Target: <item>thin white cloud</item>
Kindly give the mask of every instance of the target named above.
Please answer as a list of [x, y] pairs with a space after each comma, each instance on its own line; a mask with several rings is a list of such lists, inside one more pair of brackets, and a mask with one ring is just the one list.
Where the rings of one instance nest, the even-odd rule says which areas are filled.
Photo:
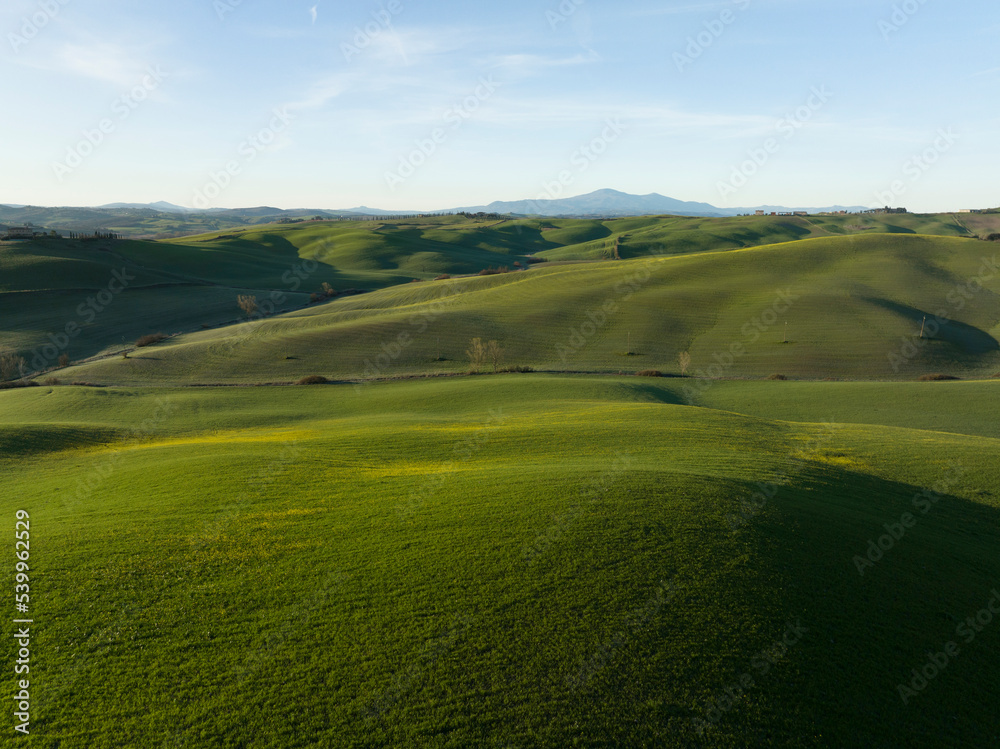
[[146, 65], [129, 51], [116, 45], [106, 43], [100, 44], [79, 44], [71, 43], [63, 46], [58, 56], [64, 70], [77, 75], [113, 83], [118, 86], [123, 87], [135, 85], [137, 78], [141, 77]]
[[579, 54], [568, 57], [551, 57], [537, 54], [525, 53], [512, 53], [487, 59], [486, 63], [487, 67], [504, 69], [513, 73], [530, 75], [543, 73], [547, 68], [575, 66], [596, 62], [595, 57]]
[[317, 5], [312, 6], [309, 10], [311, 21], [311, 25], [315, 26], [318, 18], [318, 11], [319, 3], [315, 4]]
[[333, 75], [315, 82], [308, 86], [302, 98], [287, 105], [290, 109], [301, 110], [320, 109], [350, 89], [357, 76], [350, 73]]

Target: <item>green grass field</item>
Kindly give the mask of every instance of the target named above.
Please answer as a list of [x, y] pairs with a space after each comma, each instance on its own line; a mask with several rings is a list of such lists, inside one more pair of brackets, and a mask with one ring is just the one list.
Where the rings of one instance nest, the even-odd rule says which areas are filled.
[[[499, 340], [506, 364], [543, 370], [615, 373], [651, 369], [679, 375], [681, 353], [691, 354], [690, 374], [703, 378], [764, 377], [778, 373], [792, 378], [913, 379], [932, 372], [979, 379], [1000, 372], [1000, 276], [993, 244], [966, 239], [882, 234], [859, 237], [809, 239], [742, 250], [576, 264], [544, 264], [523, 272], [404, 284], [357, 296], [343, 297], [271, 318], [189, 333], [136, 353], [127, 361], [112, 357], [72, 367], [56, 376], [101, 384], [162, 385], [294, 381], [311, 374], [346, 380], [466, 372], [471, 364], [466, 354], [472, 337]], [[919, 338], [925, 315], [931, 319], [923, 340]]]
[[[30, 387], [0, 391], [0, 515], [30, 512], [31, 736], [16, 744], [35, 747], [497, 747], [991, 746], [999, 744], [1000, 566], [1000, 298], [996, 244], [977, 240], [996, 216], [901, 216], [795, 218], [559, 220], [476, 223], [457, 216], [376, 224], [320, 223], [257, 227], [165, 242], [0, 244], [0, 350], [44, 360]], [[504, 365], [535, 372], [467, 375], [473, 337], [500, 342]], [[238, 293], [270, 304], [267, 314], [239, 322]], [[479, 277], [478, 270], [527, 261], [547, 257], [527, 270]], [[11, 615], [3, 629], [7, 665], [18, 656]], [[172, 337], [139, 350], [127, 344], [153, 331]], [[308, 374], [325, 376], [329, 385], [287, 386]], [[310, 304], [324, 281], [343, 294]], [[960, 376], [961, 382], [917, 382], [931, 372]], [[1, 576], [13, 590], [16, 558], [10, 554]], [[17, 692], [13, 668], [3, 669], [4, 694]], [[53, 369], [46, 345], [74, 360]], [[648, 368], [673, 377], [635, 377]]]
[[[789, 421], [683, 404], [675, 382], [626, 378], [507, 375], [349, 386], [191, 390], [36, 388], [0, 393], [5, 515], [30, 510], [35, 640], [33, 746], [517, 746], [986, 746], [998, 741], [1000, 629], [985, 628], [967, 645], [955, 627], [988, 604], [1000, 576], [1000, 469], [994, 425], [949, 434], [915, 422], [907, 391], [884, 388], [879, 424], [841, 422], [845, 383], [803, 384]], [[950, 640], [962, 646], [952, 663], [904, 706], [897, 688]], [[918, 523], [861, 576], [853, 559], [909, 510]], [[729, 383], [705, 398], [782, 401], [787, 383]], [[928, 389], [962, 388], [967, 412], [996, 402], [998, 383], [931, 383]], [[914, 497], [931, 487], [934, 504], [925, 515], [914, 507]], [[948, 392], [938, 410], [951, 412]]]
[[[64, 352], [74, 363], [115, 355], [145, 333], [185, 334], [181, 362], [171, 350], [161, 368], [137, 366], [110, 373], [106, 362], [68, 376], [132, 383], [179, 384], [192, 372], [219, 382], [260, 378], [273, 367], [211, 361], [206, 351], [246, 337], [235, 298], [242, 294], [256, 296], [266, 317], [254, 340], [299, 358], [275, 371], [278, 377], [313, 374], [315, 369], [339, 377], [374, 369], [381, 345], [406, 332], [418, 339], [390, 363], [393, 373], [459, 371], [470, 337], [501, 338], [512, 361], [545, 369], [619, 372], [645, 368], [673, 371], [684, 350], [704, 372], [736, 342], [749, 348], [725, 372], [733, 376], [897, 377], [951, 367], [958, 375], [987, 376], [1000, 369], [997, 342], [996, 245], [969, 238], [987, 232], [998, 216], [884, 216], [746, 217], [727, 219], [656, 217], [602, 221], [543, 219], [485, 223], [452, 216], [385, 222], [320, 222], [264, 226], [168, 241], [79, 242], [48, 240], [0, 245], [0, 348], [25, 356], [33, 372], [50, 368]], [[917, 355], [889, 362], [928, 314], [942, 314], [950, 321]], [[616, 310], [580, 347], [572, 339], [606, 303]], [[478, 277], [480, 269], [529, 265], [528, 256], [549, 259], [522, 275]], [[791, 289], [799, 302], [762, 327], [780, 289]], [[333, 301], [301, 312], [326, 283], [339, 293]], [[271, 353], [251, 346], [244, 358], [267, 358]], [[432, 281], [441, 275], [476, 276], [470, 280]], [[791, 344], [778, 349], [788, 324]], [[634, 340], [639, 358], [625, 357]], [[554, 261], [588, 261], [586, 268]], [[986, 280], [963, 295], [978, 277]]]

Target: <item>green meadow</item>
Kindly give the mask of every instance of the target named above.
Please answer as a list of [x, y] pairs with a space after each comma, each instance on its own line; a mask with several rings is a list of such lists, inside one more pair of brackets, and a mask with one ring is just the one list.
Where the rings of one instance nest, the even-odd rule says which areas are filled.
[[[54, 240], [0, 245], [0, 349], [46, 364], [27, 373], [34, 386], [0, 390], [0, 516], [30, 513], [31, 733], [16, 744], [35, 747], [497, 747], [991, 746], [1000, 743], [1000, 378], [1000, 292], [995, 243], [976, 239], [995, 217], [893, 215], [478, 222], [456, 217], [387, 222], [272, 225], [161, 242], [74, 243]], [[500, 354], [473, 373], [467, 351], [474, 337], [497, 342]], [[5, 665], [17, 658], [11, 615], [4, 617]], [[237, 294], [271, 305], [248, 318], [236, 305]], [[0, 570], [9, 591], [16, 584], [13, 552]], [[18, 691], [13, 668], [3, 667], [4, 695]], [[158, 331], [170, 337], [137, 349], [137, 337]], [[293, 385], [306, 376], [324, 377], [326, 384]], [[918, 381], [938, 373], [961, 381]]]
[[[345, 386], [283, 388], [157, 389], [34, 388], [5, 392], [1, 400], [5, 514], [26, 508], [31, 512], [36, 665], [34, 741], [39, 746], [654, 746], [990, 744], [996, 741], [1000, 630], [986, 629], [967, 645], [954, 630], [988, 604], [999, 577], [1000, 466], [995, 428], [972, 420], [965, 434], [927, 427], [950, 410], [949, 395], [916, 425], [905, 395], [884, 397], [880, 425], [837, 420], [844, 397], [840, 383], [816, 383], [794, 421], [679, 404], [683, 393], [663, 379], [504, 375]], [[950, 640], [964, 651], [905, 705], [897, 688]], [[861, 575], [854, 560], [907, 511], [918, 522]], [[996, 402], [998, 383], [961, 383], [968, 405]], [[747, 400], [777, 395], [784, 382], [748, 385]], [[926, 488], [934, 503], [924, 515], [913, 503]]]

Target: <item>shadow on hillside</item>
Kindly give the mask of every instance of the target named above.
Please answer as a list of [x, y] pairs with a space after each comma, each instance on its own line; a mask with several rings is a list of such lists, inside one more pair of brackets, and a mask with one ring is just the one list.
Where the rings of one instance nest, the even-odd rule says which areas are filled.
[[885, 233], [896, 234], [918, 234], [914, 229], [887, 223], [883, 225], [882, 229]]
[[[543, 725], [564, 717], [590, 745], [646, 746], [651, 736], [661, 736], [663, 746], [920, 746], [935, 735], [951, 740], [937, 745], [987, 745], [993, 726], [977, 726], [1000, 695], [1000, 675], [996, 674], [997, 638], [975, 642], [916, 706], [903, 707], [895, 685], [955, 637], [957, 622], [985, 606], [1000, 577], [1000, 511], [946, 494], [862, 579], [851, 559], [908, 510], [920, 487], [814, 464], [799, 473], [734, 533], [723, 519], [759, 490], [752, 482], [670, 471], [628, 470], [611, 491], [579, 517], [566, 510], [554, 540], [542, 540], [534, 574], [519, 581], [516, 602], [482, 626], [497, 638], [485, 648], [503, 650], [504, 633], [515, 630], [541, 643], [572, 637], [574, 657], [562, 662], [557, 648], [521, 662], [494, 663], [497, 673], [508, 673], [515, 689], [548, 683], [548, 698], [538, 704]], [[709, 700], [725, 705], [726, 689], [740, 684], [742, 675], [752, 676], [752, 687], [729, 692], [736, 697], [702, 739], [694, 732], [692, 720], [704, 716]], [[655, 588], [675, 579], [679, 588], [654, 607]], [[791, 623], [805, 628], [798, 642], [780, 647]], [[567, 684], [565, 674], [587, 679], [583, 695]], [[978, 705], [967, 697], [969, 689], [981, 695]], [[597, 703], [613, 705], [612, 711], [594, 710]], [[637, 580], [648, 586], [636, 594]]]
[[[976, 745], [994, 736], [999, 724], [983, 725], [984, 710], [962, 695], [973, 691], [988, 705], [1000, 698], [1000, 676], [992, 666], [1000, 652], [997, 636], [967, 645], [955, 632], [960, 622], [985, 606], [1000, 577], [1000, 510], [948, 494], [925, 493], [924, 486], [885, 480], [844, 469], [822, 468], [794, 488], [779, 490], [764, 511], [736, 532], [756, 544], [756, 557], [773, 570], [785, 570], [787, 588], [775, 592], [775, 603], [790, 618], [800, 617], [810, 631], [794, 658], [796, 668], [774, 678], [795, 680], [795, 690], [786, 690], [782, 700], [771, 700], [773, 715], [792, 716], [806, 735], [823, 735], [839, 744], [876, 745], [889, 735], [911, 745], [936, 738]], [[928, 690], [905, 707], [896, 687], [928, 662], [927, 652], [940, 652], [948, 641], [959, 641], [963, 654]], [[946, 481], [957, 475], [943, 467], [929, 482]], [[916, 525], [908, 529], [900, 524], [903, 513], [911, 513]], [[870, 552], [870, 542], [884, 545]]]
[[[925, 330], [926, 340], [946, 343], [959, 348], [961, 353], [969, 355], [980, 355], [1000, 350], [1000, 343], [990, 334], [978, 328], [956, 320], [951, 320], [935, 332], [933, 326]], [[860, 296], [858, 298], [872, 305], [889, 311], [911, 323], [915, 334], [919, 332], [925, 316], [929, 322], [933, 322], [935, 317], [933, 312], [898, 303], [884, 298]]]

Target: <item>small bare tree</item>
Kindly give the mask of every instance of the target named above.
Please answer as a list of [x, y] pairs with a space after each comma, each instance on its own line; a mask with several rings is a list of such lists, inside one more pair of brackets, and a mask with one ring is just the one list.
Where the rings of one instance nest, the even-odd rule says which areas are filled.
[[496, 340], [490, 340], [487, 344], [486, 353], [489, 359], [492, 364], [494, 373], [498, 373], [501, 363], [502, 365], [504, 351], [503, 349]]
[[5, 352], [0, 355], [0, 381], [12, 380], [19, 377], [23, 377], [25, 373], [26, 362], [24, 358], [11, 352]]
[[488, 357], [487, 346], [483, 342], [481, 338], [478, 337], [471, 339], [470, 346], [466, 353], [470, 361], [470, 372], [477, 373], [482, 365], [487, 361]]
[[679, 362], [681, 370], [682, 375], [686, 375], [687, 371], [691, 364], [691, 356], [689, 352], [685, 351], [679, 355]]
[[333, 297], [336, 293], [332, 286], [327, 282], [323, 282], [322, 287], [324, 292], [327, 297]]
[[68, 354], [64, 353], [59, 357], [58, 362], [61, 367], [65, 367], [69, 366], [70, 362], [70, 358]]
[[246, 314], [248, 318], [257, 312], [258, 308], [256, 296], [250, 295], [238, 295], [238, 304], [241, 310]]

